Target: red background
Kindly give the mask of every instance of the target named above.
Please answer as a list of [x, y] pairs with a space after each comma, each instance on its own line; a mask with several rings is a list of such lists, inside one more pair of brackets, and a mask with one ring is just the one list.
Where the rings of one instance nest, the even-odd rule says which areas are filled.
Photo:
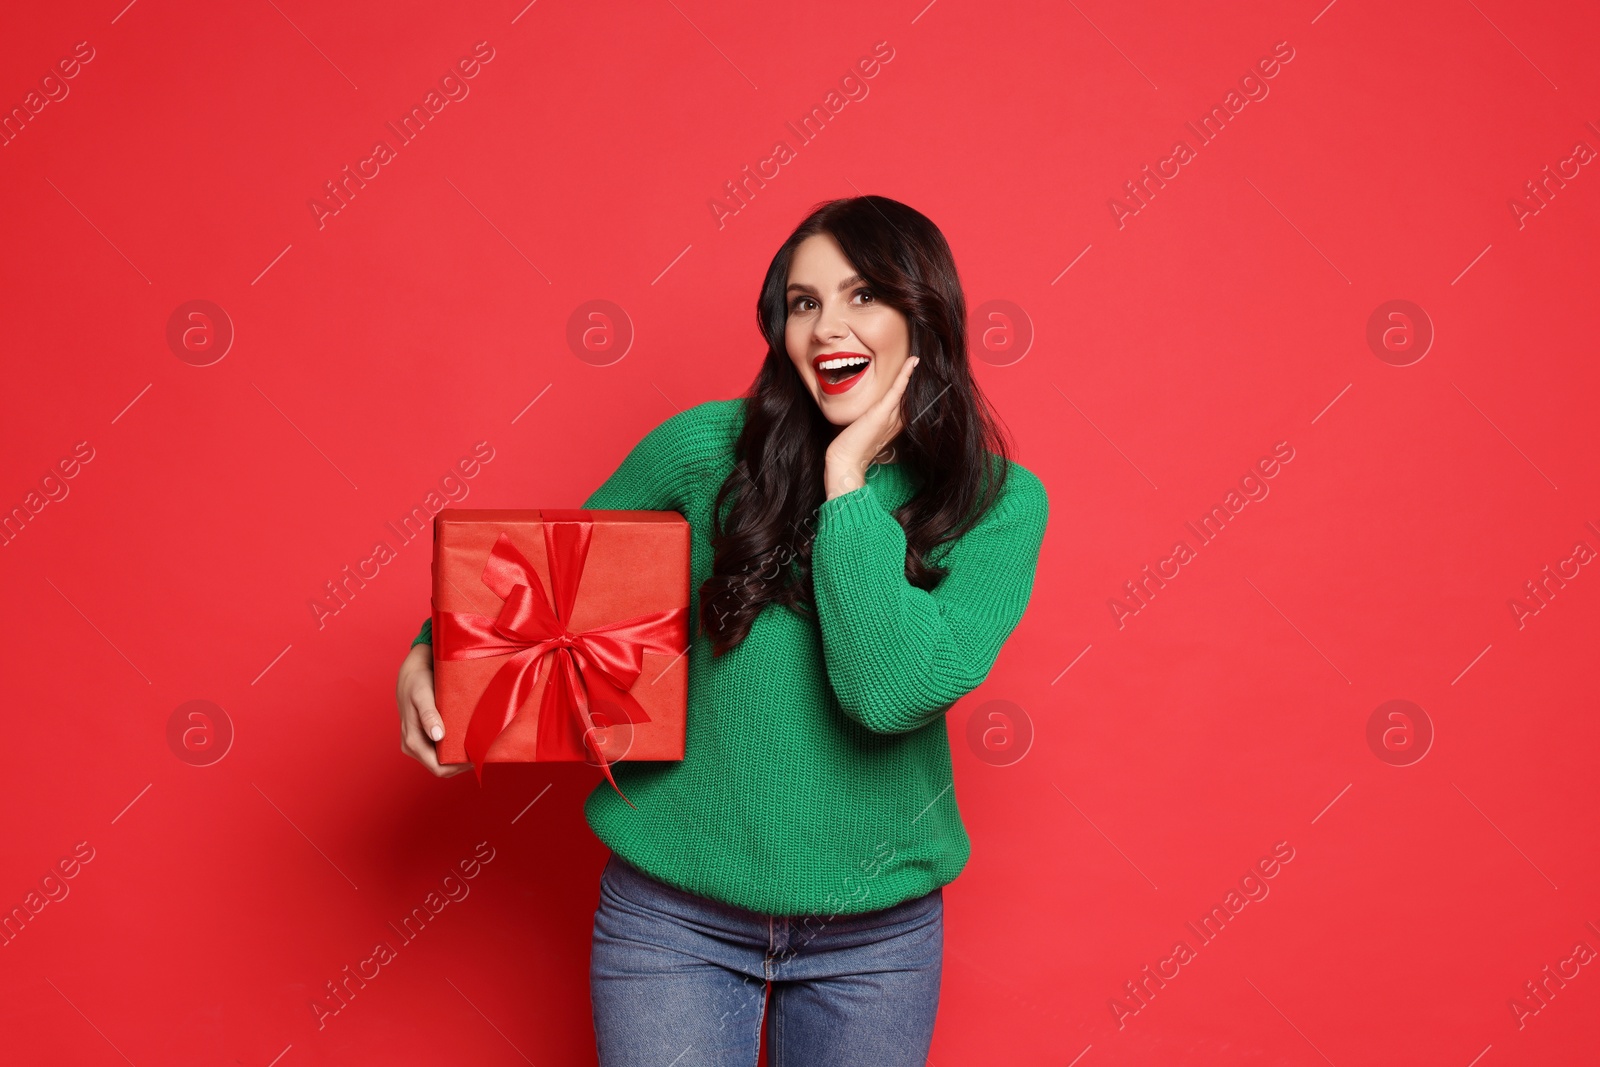
[[[998, 299], [1022, 309], [1034, 339], [1019, 361], [998, 319], [977, 371], [1053, 504], [1032, 607], [985, 684], [948, 716], [973, 860], [948, 891], [944, 985], [932, 1063], [1550, 1064], [1587, 1062], [1600, 1035], [1600, 975], [1562, 960], [1599, 944], [1594, 643], [1600, 579], [1569, 556], [1600, 544], [1593, 424], [1596, 242], [1600, 181], [1591, 162], [1536, 202], [1524, 185], [1600, 139], [1596, 11], [1578, 3], [1117, 4], [558, 4], [110, 3], [37, 6], [0, 36], [0, 104], [9, 112], [82, 40], [95, 55], [0, 151], [6, 368], [0, 507], [15, 508], [84, 440], [94, 456], [0, 551], [9, 743], [0, 906], [18, 908], [82, 841], [94, 855], [0, 952], [0, 1021], [18, 1063], [592, 1063], [586, 962], [603, 851], [579, 812], [598, 772], [585, 766], [494, 767], [487, 784], [435, 780], [398, 752], [393, 673], [429, 606], [426, 539], [410, 542], [321, 626], [309, 604], [482, 440], [495, 455], [468, 484], [473, 507], [577, 506], [645, 431], [680, 407], [742, 392], [760, 360], [752, 303], [771, 253], [815, 201], [873, 191], [915, 205], [950, 237], [973, 309]], [[321, 228], [308, 203], [481, 40], [495, 51], [468, 88]], [[1295, 450], [1269, 488], [1120, 628], [1108, 604], [1280, 441]], [[320, 1030], [310, 1004], [483, 841], [494, 851], [470, 887]], [[1219, 135], [1120, 226], [1109, 204], [1283, 40], [1294, 53]], [[894, 58], [721, 227], [708, 205], [883, 40]], [[210, 366], [166, 336], [173, 311], [199, 298], [221, 307], [237, 336]], [[1203, 948], [1188, 929], [1281, 841], [1294, 858]], [[620, 305], [635, 336], [622, 359], [569, 346], [568, 320], [599, 298]], [[1368, 345], [1368, 320], [1391, 299], [1436, 331], [1427, 353]], [[1120, 1025], [1111, 1003], [1182, 938], [1196, 956]], [[1579, 570], [1521, 625], [1510, 604], [1549, 565]], [[1414, 702], [1410, 729], [1369, 743], [1369, 721], [1387, 700]], [[168, 738], [177, 708], [213, 701], [210, 731]], [[1571, 976], [1539, 1003], [1523, 988], [1548, 966]]]

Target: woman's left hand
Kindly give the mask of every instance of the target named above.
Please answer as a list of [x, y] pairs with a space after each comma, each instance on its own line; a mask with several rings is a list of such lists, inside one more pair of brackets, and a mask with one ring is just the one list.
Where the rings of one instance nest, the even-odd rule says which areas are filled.
[[898, 436], [904, 427], [899, 405], [918, 356], [906, 360], [895, 380], [881, 398], [835, 436], [825, 453], [825, 490], [828, 500], [865, 485], [867, 468], [876, 456]]

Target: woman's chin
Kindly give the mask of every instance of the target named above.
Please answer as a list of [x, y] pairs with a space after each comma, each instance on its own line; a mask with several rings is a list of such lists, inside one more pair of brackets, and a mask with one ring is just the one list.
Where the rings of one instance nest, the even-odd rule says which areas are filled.
[[844, 427], [856, 420], [880, 398], [881, 394], [875, 381], [870, 380], [871, 369], [863, 374], [868, 380], [861, 381], [843, 393], [827, 393], [817, 386], [813, 395], [825, 418], [835, 426]]
[[818, 392], [817, 402], [826, 420], [837, 427], [842, 428], [852, 423], [870, 406], [870, 402], [864, 402], [861, 397], [850, 395], [831, 396]]

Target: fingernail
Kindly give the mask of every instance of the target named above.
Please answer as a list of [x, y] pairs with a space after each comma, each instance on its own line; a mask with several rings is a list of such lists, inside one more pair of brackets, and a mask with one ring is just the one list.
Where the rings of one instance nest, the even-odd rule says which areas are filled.
[[431, 736], [434, 741], [438, 741], [445, 735], [442, 726], [434, 725], [431, 732]]

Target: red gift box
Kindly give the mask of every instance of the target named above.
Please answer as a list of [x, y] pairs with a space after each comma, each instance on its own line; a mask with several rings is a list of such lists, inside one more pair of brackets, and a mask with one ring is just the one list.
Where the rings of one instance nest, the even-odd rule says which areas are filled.
[[443, 509], [435, 516], [432, 602], [435, 699], [446, 730], [436, 747], [441, 764], [472, 762], [481, 783], [484, 762], [585, 761], [599, 766], [616, 789], [608, 764], [620, 760], [680, 760], [684, 758], [691, 528], [676, 511]]

